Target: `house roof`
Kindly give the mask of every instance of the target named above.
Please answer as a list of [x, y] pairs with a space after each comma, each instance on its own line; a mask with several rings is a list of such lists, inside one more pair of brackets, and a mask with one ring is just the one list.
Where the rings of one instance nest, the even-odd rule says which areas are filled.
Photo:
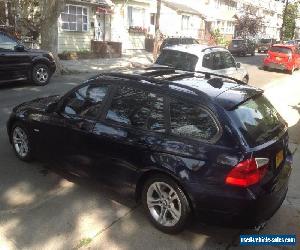
[[203, 15], [198, 11], [186, 5], [172, 2], [167, 1], [163, 0], [162, 2], [165, 6], [170, 8], [178, 12], [191, 14], [201, 16]]

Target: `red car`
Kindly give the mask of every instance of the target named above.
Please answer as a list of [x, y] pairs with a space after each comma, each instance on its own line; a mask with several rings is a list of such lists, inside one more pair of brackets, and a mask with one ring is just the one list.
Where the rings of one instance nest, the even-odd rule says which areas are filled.
[[263, 66], [265, 70], [270, 69], [277, 69], [284, 70], [290, 73], [292, 75], [295, 69], [300, 69], [300, 51], [298, 47], [294, 45], [282, 44], [275, 44], [269, 49], [267, 57], [265, 58], [263, 62]]

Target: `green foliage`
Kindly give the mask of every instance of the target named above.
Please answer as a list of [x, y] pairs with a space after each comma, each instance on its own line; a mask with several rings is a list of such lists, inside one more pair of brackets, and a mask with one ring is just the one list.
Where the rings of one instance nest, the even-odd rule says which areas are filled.
[[285, 9], [284, 8], [283, 17], [282, 33], [284, 41], [285, 40], [289, 40], [294, 38], [295, 31], [296, 25], [296, 20], [298, 13], [298, 3], [289, 3]]
[[211, 32], [211, 37], [215, 44], [218, 45], [224, 46], [227, 47], [229, 43], [229, 41], [221, 34], [219, 29], [216, 29]]

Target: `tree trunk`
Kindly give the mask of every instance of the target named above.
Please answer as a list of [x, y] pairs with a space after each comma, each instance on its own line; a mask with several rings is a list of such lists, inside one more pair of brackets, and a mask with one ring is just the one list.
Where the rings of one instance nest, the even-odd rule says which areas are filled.
[[161, 0], [157, 0], [157, 10], [156, 17], [155, 30], [154, 47], [153, 52], [153, 56], [154, 62], [157, 58], [159, 53], [161, 42], [160, 22], [161, 6]]
[[57, 68], [56, 73], [61, 74], [68, 71], [62, 65], [58, 56], [58, 19], [65, 5], [65, 0], [40, 0], [41, 16], [45, 18], [42, 20], [40, 35], [41, 33], [41, 48], [48, 51], [52, 52], [55, 59]]

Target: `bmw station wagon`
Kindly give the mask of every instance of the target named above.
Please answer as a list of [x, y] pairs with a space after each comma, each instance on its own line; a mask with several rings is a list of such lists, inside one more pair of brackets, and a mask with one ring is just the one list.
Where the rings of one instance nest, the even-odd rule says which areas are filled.
[[105, 73], [90, 79], [62, 96], [51, 96], [26, 102], [14, 108], [7, 124], [7, 129], [10, 141], [16, 154], [21, 160], [28, 161], [37, 156], [49, 156], [72, 161], [73, 171], [75, 162], [79, 173], [123, 192], [132, 195], [137, 201], [141, 201], [150, 220], [157, 228], [167, 233], [176, 233], [183, 230], [190, 216], [197, 216], [207, 222], [223, 222], [244, 227], [257, 226], [269, 219], [279, 208], [286, 196], [291, 169], [292, 157], [288, 147], [288, 139], [287, 124], [264, 96], [262, 90], [242, 84], [238, 81], [195, 73], [170, 70], [151, 69], [139, 74]]

